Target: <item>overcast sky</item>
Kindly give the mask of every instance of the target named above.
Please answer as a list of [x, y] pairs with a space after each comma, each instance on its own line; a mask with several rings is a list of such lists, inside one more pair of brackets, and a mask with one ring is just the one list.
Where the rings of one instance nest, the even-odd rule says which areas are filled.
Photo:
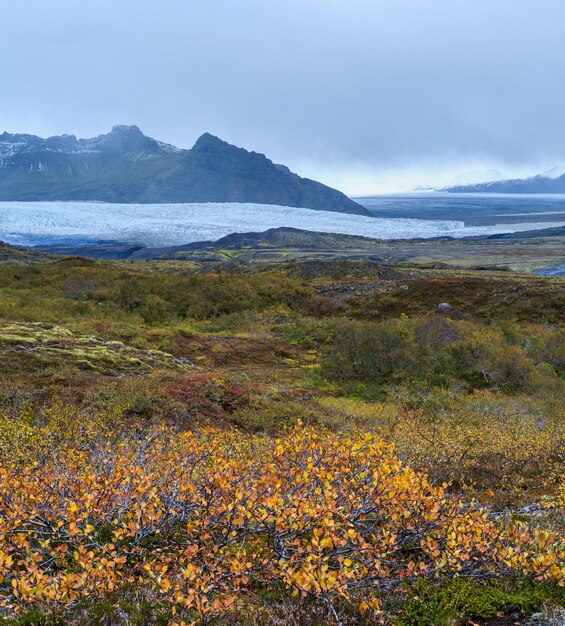
[[565, 162], [565, 0], [30, 0], [1, 2], [0, 130], [47, 135], [67, 133], [88, 137], [107, 132], [114, 123], [137, 124], [146, 134], [187, 148], [206, 130], [238, 145], [261, 152], [299, 172], [355, 194], [395, 190], [419, 184], [440, 182], [467, 170], [496, 167], [506, 176], [527, 174]]

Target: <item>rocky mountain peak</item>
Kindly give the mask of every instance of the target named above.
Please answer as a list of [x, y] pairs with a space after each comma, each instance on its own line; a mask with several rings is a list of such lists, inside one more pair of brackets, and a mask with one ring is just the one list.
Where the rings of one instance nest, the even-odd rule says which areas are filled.
[[270, 204], [358, 214], [370, 216], [366, 209], [336, 190], [311, 180], [301, 178], [284, 166], [276, 165], [263, 154], [232, 145], [206, 131], [190, 150], [183, 150], [146, 136], [136, 125], [115, 125], [110, 132], [88, 139], [78, 139], [73, 135], [63, 135], [44, 139], [30, 135], [0, 134], [0, 200], [97, 200], [110, 202], [165, 203], [238, 203]]
[[160, 153], [165, 145], [145, 135], [137, 125], [114, 125], [109, 133], [100, 135], [92, 139], [86, 141], [86, 148], [98, 151], [106, 152], [129, 153]]
[[113, 126], [109, 134], [125, 136], [123, 135], [136, 136], [145, 136], [139, 127], [135, 125], [125, 125], [119, 124]]
[[216, 136], [210, 133], [206, 132], [198, 138], [193, 147], [193, 150], [208, 149], [224, 149], [230, 147], [228, 143]]

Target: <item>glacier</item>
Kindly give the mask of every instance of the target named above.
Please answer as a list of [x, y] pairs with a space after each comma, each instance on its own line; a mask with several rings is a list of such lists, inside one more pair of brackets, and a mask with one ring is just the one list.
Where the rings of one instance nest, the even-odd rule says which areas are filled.
[[[474, 235], [484, 235], [533, 229], [537, 226], [532, 223], [466, 227], [463, 221], [367, 217], [349, 214], [273, 205], [226, 203], [178, 204], [116, 204], [97, 202], [0, 202], [0, 240], [10, 244], [30, 246], [60, 243], [82, 243], [112, 240], [140, 244], [150, 247], [172, 246], [207, 240], [215, 240], [234, 232], [256, 232], [283, 226], [293, 227], [305, 230], [364, 236], [379, 239], [404, 239], [448, 236], [457, 238]], [[544, 222], [545, 228], [561, 224]]]

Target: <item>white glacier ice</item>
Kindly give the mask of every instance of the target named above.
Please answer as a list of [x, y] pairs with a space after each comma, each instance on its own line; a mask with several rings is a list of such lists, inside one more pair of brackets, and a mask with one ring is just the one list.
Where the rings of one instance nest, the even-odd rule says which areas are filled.
[[[144, 244], [149, 247], [180, 245], [196, 241], [215, 240], [234, 232], [257, 232], [276, 227], [288, 226], [307, 230], [357, 235], [383, 239], [412, 238], [428, 238], [442, 236], [461, 237], [533, 229], [537, 225], [530, 223], [521, 224], [465, 227], [462, 221], [395, 218], [378, 218], [281, 206], [231, 203], [181, 204], [115, 204], [91, 202], [0, 202], [0, 241], [20, 245], [34, 245], [70, 242], [76, 243], [101, 240], [112, 240]], [[557, 224], [543, 223], [546, 228]]]

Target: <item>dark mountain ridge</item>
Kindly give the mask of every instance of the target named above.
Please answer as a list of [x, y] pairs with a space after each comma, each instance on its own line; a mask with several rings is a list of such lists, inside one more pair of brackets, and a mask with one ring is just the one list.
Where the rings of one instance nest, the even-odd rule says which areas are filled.
[[185, 150], [147, 137], [137, 126], [114, 126], [111, 132], [91, 139], [78, 139], [73, 134], [44, 138], [25, 134], [0, 133], [0, 201], [98, 201], [132, 203], [242, 202], [280, 205], [363, 215], [371, 215], [366, 209], [338, 191], [315, 181], [298, 176], [284, 166], [275, 164], [264, 155], [234, 146], [208, 133], [201, 136], [191, 149]]

